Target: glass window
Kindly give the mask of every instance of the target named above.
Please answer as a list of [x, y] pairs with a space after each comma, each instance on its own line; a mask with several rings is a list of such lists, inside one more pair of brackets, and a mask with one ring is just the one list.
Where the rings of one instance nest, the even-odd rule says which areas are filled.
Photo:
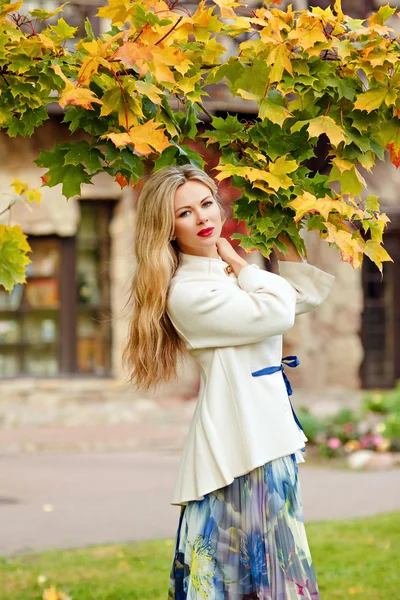
[[103, 203], [97, 203], [89, 201], [81, 201], [81, 217], [77, 240], [77, 368], [80, 373], [94, 373], [100, 375], [107, 373], [110, 369], [111, 330], [109, 317], [110, 311], [109, 274], [108, 270], [110, 249], [109, 244], [108, 224], [110, 218], [108, 206]]
[[30, 237], [29, 242], [33, 252], [28, 255], [32, 261], [27, 267], [27, 281], [25, 285], [17, 284], [10, 295], [3, 288], [0, 292], [0, 377], [12, 377], [20, 374], [37, 375], [56, 375], [59, 371], [59, 318], [60, 310], [59, 287], [60, 265], [60, 241], [53, 237]]
[[110, 261], [110, 242], [108, 230], [113, 204], [105, 201], [80, 201], [81, 218], [77, 235], [71, 239], [54, 236], [27, 236], [33, 252], [28, 255], [32, 261], [27, 267], [27, 284], [17, 284], [10, 294], [0, 287], [0, 377], [14, 377], [19, 375], [38, 376], [55, 376], [67, 373], [76, 373], [96, 375], [109, 375], [111, 370], [111, 338], [109, 265]]

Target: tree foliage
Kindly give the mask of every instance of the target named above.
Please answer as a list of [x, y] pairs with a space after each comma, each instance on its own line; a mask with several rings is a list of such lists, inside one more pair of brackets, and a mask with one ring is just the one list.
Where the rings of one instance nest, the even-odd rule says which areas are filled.
[[[97, 16], [112, 23], [108, 32], [96, 37], [89, 22], [85, 23], [86, 37], [73, 44], [76, 31], [61, 17], [62, 7], [51, 13], [37, 9], [23, 16], [23, 3], [0, 3], [0, 128], [10, 136], [29, 136], [48, 118], [47, 105], [56, 100], [65, 111], [64, 120], [72, 133], [80, 129], [90, 134], [90, 141], [56, 144], [53, 150], [41, 152], [35, 163], [47, 170], [42, 182], [50, 187], [61, 183], [66, 198], [79, 194], [81, 183], [89, 183], [97, 173], [106, 172], [123, 186], [136, 183], [143, 173], [145, 161], [153, 161], [154, 168], [186, 162], [203, 165], [202, 158], [184, 143], [198, 136], [199, 114], [204, 111], [203, 103], [215, 85], [223, 85], [228, 95], [256, 101], [259, 112], [250, 122], [233, 115], [212, 118], [209, 129], [201, 135], [221, 152], [216, 179], [230, 178], [243, 193], [234, 206], [234, 216], [246, 222], [249, 234], [233, 234], [247, 251], [257, 248], [267, 258], [274, 242], [284, 250], [276, 238], [285, 230], [301, 253], [306, 252], [300, 229], [317, 230], [322, 238], [339, 249], [342, 260], [359, 267], [365, 254], [382, 270], [382, 262], [391, 259], [381, 243], [388, 217], [380, 211], [378, 197], [367, 195], [359, 166], [371, 171], [377, 159], [385, 160], [385, 149], [396, 168], [400, 165], [400, 98], [399, 41], [385, 22], [396, 10], [386, 4], [364, 21], [344, 16], [339, 0], [330, 9], [284, 10], [267, 5], [254, 11], [233, 0], [201, 1], [192, 16], [177, 0], [109, 0], [109, 4], [99, 9]], [[312, 173], [305, 163], [315, 155], [316, 144], [324, 135], [329, 142], [328, 167], [325, 173]], [[246, 37], [227, 60], [225, 39]], [[47, 23], [57, 15], [56, 24]]]

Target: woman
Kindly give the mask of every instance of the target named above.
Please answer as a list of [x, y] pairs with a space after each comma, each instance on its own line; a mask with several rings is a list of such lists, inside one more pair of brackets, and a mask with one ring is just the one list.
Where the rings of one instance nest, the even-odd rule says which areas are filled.
[[130, 324], [129, 341], [124, 354], [132, 369], [131, 380], [146, 389], [176, 375], [177, 359], [189, 353], [199, 363], [201, 381], [195, 412], [184, 446], [171, 504], [181, 507], [170, 577], [168, 600], [247, 600], [259, 598], [266, 600], [320, 599], [304, 526], [297, 462], [304, 462], [302, 455], [306, 438], [289, 400], [291, 389], [282, 365], [297, 366], [297, 357], [282, 358], [282, 335], [293, 326], [295, 315], [307, 312], [320, 305], [330, 292], [334, 277], [307, 263], [297, 252], [289, 237], [281, 237], [289, 247], [286, 255], [276, 250], [280, 275], [263, 270], [240, 257], [220, 232], [226, 216], [214, 181], [200, 169], [188, 165], [167, 167], [149, 176], [139, 198], [136, 243], [137, 264], [132, 289], [134, 311]]

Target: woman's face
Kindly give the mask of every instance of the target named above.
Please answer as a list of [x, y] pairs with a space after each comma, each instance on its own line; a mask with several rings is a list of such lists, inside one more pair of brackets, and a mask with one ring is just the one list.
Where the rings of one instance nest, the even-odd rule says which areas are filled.
[[[222, 225], [222, 219], [220, 209], [208, 186], [201, 182], [196, 180], [189, 180], [180, 186], [175, 193], [174, 205], [175, 217], [175, 226], [174, 235], [182, 252], [189, 254], [207, 255], [215, 255], [216, 242], [221, 235]], [[201, 230], [214, 228], [209, 235], [205, 236], [198, 235]]]

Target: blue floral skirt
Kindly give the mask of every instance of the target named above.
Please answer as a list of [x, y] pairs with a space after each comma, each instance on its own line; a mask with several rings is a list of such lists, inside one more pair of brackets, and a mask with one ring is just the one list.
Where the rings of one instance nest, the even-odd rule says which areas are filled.
[[190, 502], [181, 509], [170, 575], [168, 600], [321, 600], [305, 531], [302, 502], [295, 453], [271, 461], [234, 480], [230, 485], [205, 495], [203, 500]]

